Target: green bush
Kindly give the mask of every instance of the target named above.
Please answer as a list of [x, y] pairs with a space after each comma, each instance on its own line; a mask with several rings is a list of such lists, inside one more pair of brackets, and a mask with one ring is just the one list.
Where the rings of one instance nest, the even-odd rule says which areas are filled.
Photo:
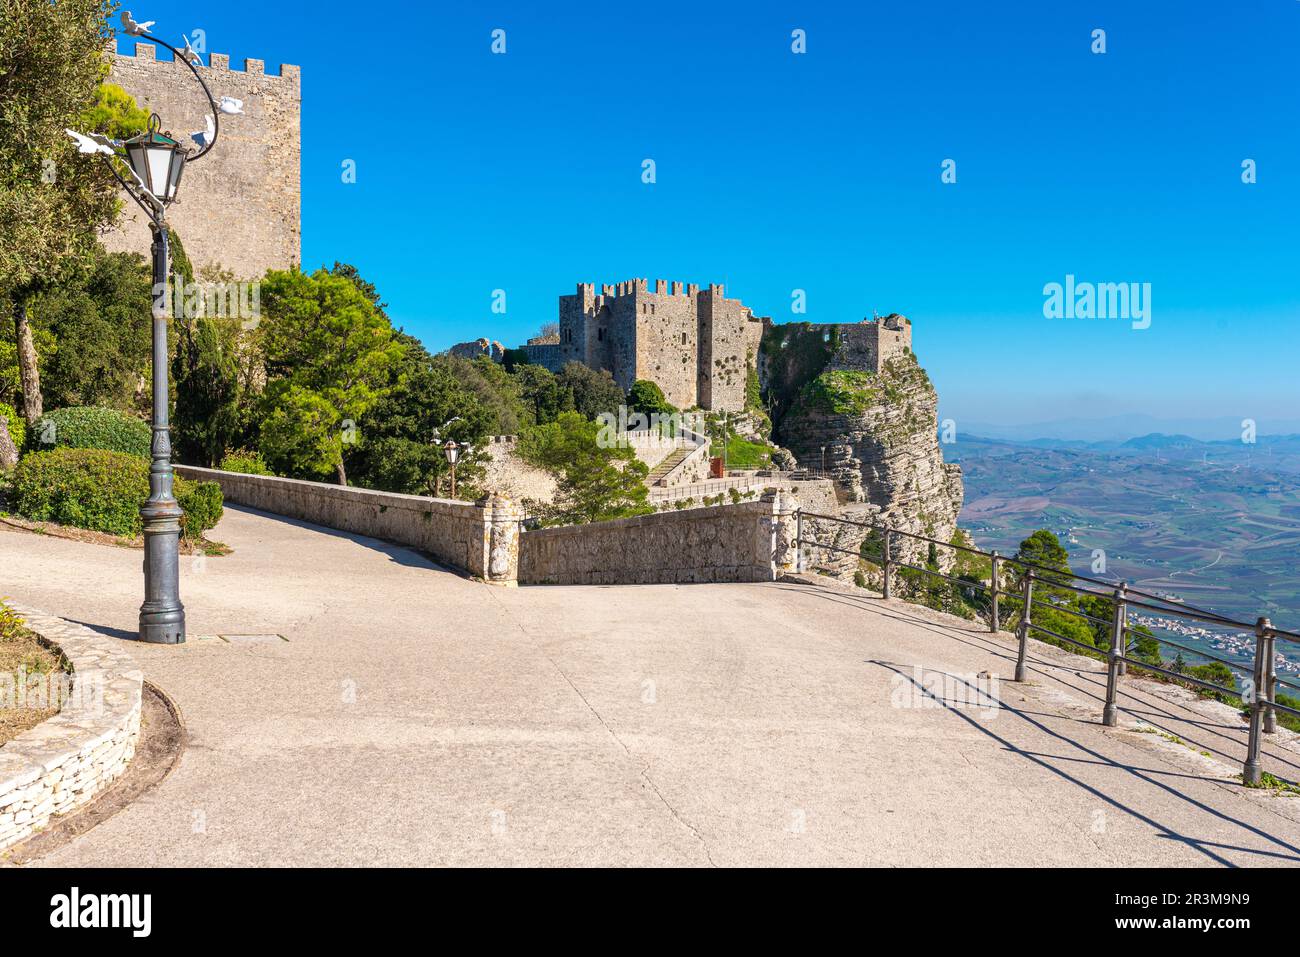
[[194, 482], [176, 476], [174, 480], [174, 495], [184, 512], [181, 522], [183, 538], [198, 542], [205, 533], [216, 525], [222, 517], [224, 502], [220, 486], [214, 482]]
[[240, 449], [227, 451], [221, 461], [219, 466], [221, 470], [246, 474], [270, 476], [274, 475], [273, 471], [267, 466], [260, 452]]
[[33, 451], [53, 447], [108, 450], [149, 458], [152, 432], [150, 426], [138, 419], [113, 409], [93, 407], [69, 407], [48, 412], [37, 423], [30, 437]]
[[[93, 449], [57, 448], [51, 451], [30, 453], [20, 461], [13, 474], [11, 501], [16, 513], [35, 521], [46, 521], [118, 535], [137, 536], [143, 530], [139, 510], [149, 496], [148, 461], [126, 453]], [[178, 478], [174, 482], [176, 499], [186, 513], [181, 522], [185, 538], [196, 541], [221, 518], [224, 503], [217, 483], [197, 483]]]
[[0, 417], [6, 419], [10, 436], [16, 448], [20, 450], [24, 447], [26, 432], [26, 423], [22, 416], [18, 414], [12, 406], [0, 402]]

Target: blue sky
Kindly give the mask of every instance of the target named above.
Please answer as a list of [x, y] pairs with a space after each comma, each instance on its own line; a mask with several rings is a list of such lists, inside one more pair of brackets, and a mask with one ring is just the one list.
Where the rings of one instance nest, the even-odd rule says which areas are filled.
[[[1135, 413], [1165, 417], [1253, 417], [1261, 423], [1299, 416], [1300, 228], [1300, 1], [1088, 2], [826, 4], [786, 3], [523, 4], [188, 3], [134, 1], [136, 19], [155, 19], [164, 38], [202, 27], [211, 51], [303, 67], [303, 266], [350, 261], [379, 286], [395, 321], [436, 349], [485, 335], [515, 346], [556, 315], [556, 299], [580, 281], [613, 282], [635, 276], [727, 285], [728, 292], [774, 320], [849, 321], [897, 310], [913, 318], [916, 352], [938, 386], [945, 416], [1008, 423]], [[1152, 326], [1139, 332], [1122, 320], [1044, 319], [1042, 287], [1069, 274], [1084, 282], [1151, 282]], [[807, 291], [807, 315], [790, 313], [795, 288]], [[807, 53], [791, 53], [791, 30], [806, 30]], [[1256, 160], [1258, 183], [1242, 184], [1241, 163]], [[506, 30], [506, 54], [489, 50], [495, 28]], [[956, 161], [957, 183], [941, 183], [943, 160]], [[357, 183], [341, 182], [345, 159], [356, 160]], [[1089, 50], [1097, 28], [1106, 30], [1106, 54]], [[490, 311], [497, 288], [506, 290], [506, 315]], [[646, 158], [655, 160], [657, 183], [640, 181]]]

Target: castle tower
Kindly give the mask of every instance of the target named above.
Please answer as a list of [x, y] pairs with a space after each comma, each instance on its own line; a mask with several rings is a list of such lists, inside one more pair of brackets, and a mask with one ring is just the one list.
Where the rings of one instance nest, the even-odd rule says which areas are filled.
[[[263, 60], [246, 59], [242, 70], [230, 69], [228, 55], [213, 53], [207, 66], [197, 67], [216, 99], [229, 95], [243, 101], [243, 115], [223, 116], [217, 146], [202, 162], [187, 166], [176, 201], [167, 214], [195, 268], [218, 263], [242, 279], [258, 278], [269, 268], [283, 269], [301, 261], [300, 157], [301, 153], [301, 95], [299, 66], [280, 65], [279, 75], [266, 74]], [[133, 96], [140, 107], [156, 114], [179, 141], [189, 144], [189, 132], [203, 129], [209, 112], [197, 84], [182, 64], [156, 58], [153, 43], [136, 43], [134, 56], [111, 52], [109, 80]], [[109, 250], [147, 253], [151, 241], [146, 217], [133, 203], [126, 203], [120, 227], [102, 238]]]

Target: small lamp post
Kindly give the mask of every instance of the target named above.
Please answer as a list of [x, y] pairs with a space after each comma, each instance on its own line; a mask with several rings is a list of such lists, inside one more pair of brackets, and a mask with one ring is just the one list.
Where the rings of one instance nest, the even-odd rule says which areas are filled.
[[[185, 52], [147, 33], [148, 24], [137, 24], [124, 12], [122, 19], [126, 32], [171, 50], [177, 63], [184, 63], [199, 83], [213, 114], [206, 132], [191, 135], [198, 148], [186, 147], [162, 130], [158, 114], [151, 114], [146, 132], [120, 143], [99, 134], [84, 135], [68, 129], [81, 153], [99, 153], [113, 177], [149, 218], [152, 240], [152, 429], [149, 497], [140, 510], [143, 522], [145, 598], [139, 614], [139, 639], [146, 642], [177, 644], [185, 642], [185, 610], [179, 596], [179, 542], [183, 512], [174, 496], [170, 437], [167, 326], [170, 313], [169, 248], [165, 212], [175, 197], [187, 162], [198, 160], [212, 149], [219, 131], [221, 112], [241, 113], [242, 104], [226, 97], [219, 107], [193, 61], [198, 60], [186, 41]], [[124, 177], [115, 162], [124, 163], [132, 181]]]
[[449, 440], [444, 444], [443, 449], [446, 459], [450, 466], [451, 472], [451, 497], [456, 498], [456, 467], [461, 451], [461, 446], [453, 440]]

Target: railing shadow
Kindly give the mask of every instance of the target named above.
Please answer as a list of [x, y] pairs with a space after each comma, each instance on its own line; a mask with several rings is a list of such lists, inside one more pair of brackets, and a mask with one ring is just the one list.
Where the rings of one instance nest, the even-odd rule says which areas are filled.
[[[1300, 848], [1288, 841], [1205, 803], [1154, 777], [1151, 771], [1118, 761], [1057, 732], [1028, 713], [1001, 701], [997, 702], [998, 709], [1018, 718], [1042, 733], [1087, 755], [1093, 763], [1123, 772], [1199, 810], [1281, 849], [1277, 851], [1264, 850], [1193, 837], [1182, 833], [1053, 764], [1050, 759], [1071, 760], [1044, 755], [1020, 747], [938, 696], [894, 663], [868, 659], [868, 663], [900, 676], [923, 694], [1007, 750], [1047, 770], [1109, 805], [1148, 825], [1161, 836], [1184, 845], [1220, 865], [1233, 868], [1240, 865], [1218, 853], [1214, 849], [1258, 856], [1269, 860], [1300, 863]], [[944, 676], [969, 688], [978, 695], [985, 693], [957, 674]], [[1216, 778], [1190, 778], [1222, 786]]]

